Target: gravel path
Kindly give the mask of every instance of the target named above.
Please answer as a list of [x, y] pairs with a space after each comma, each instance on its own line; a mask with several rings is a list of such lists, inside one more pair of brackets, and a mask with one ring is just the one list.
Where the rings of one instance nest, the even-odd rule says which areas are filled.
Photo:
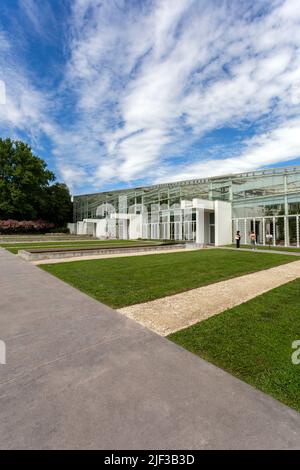
[[254, 273], [223, 281], [145, 303], [135, 305], [119, 309], [119, 312], [142, 324], [161, 335], [164, 336], [206, 319], [210, 317], [247, 301], [261, 294], [288, 282], [300, 277], [300, 260], [290, 263]]

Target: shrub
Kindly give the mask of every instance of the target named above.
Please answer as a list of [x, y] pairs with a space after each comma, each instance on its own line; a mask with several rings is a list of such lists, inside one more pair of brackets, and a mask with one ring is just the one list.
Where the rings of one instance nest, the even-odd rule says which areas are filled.
[[11, 234], [34, 233], [43, 233], [54, 228], [54, 224], [46, 222], [40, 219], [33, 221], [20, 221], [9, 219], [11, 220], [0, 220], [0, 234]]
[[52, 235], [69, 234], [70, 234], [70, 232], [69, 228], [65, 227], [55, 227], [51, 229], [47, 232], [47, 234]]

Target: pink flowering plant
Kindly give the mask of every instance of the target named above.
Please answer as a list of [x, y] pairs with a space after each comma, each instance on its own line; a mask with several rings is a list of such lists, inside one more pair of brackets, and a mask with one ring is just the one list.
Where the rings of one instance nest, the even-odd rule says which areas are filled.
[[30, 221], [25, 220], [21, 221], [10, 219], [8, 220], [0, 220], [0, 233], [4, 234], [27, 233], [41, 233], [46, 232], [54, 228], [54, 223], [49, 223], [41, 219]]

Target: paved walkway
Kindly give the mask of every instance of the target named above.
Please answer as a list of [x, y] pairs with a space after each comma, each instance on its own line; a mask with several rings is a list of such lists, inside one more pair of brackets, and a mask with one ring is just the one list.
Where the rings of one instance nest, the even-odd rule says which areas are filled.
[[300, 448], [300, 415], [283, 405], [127, 318], [8, 252], [0, 249], [0, 336], [7, 344], [7, 365], [0, 365], [0, 449], [51, 449], [55, 448], [114, 449], [275, 448]]
[[161, 335], [165, 336], [171, 333], [182, 329], [245, 302], [274, 288], [296, 279], [300, 276], [300, 261], [294, 261], [290, 263], [265, 270], [223, 281], [213, 284], [155, 300], [119, 309], [119, 312], [151, 329]]
[[[256, 248], [255, 251], [256, 253], [267, 253], [272, 254], [296, 256], [299, 257], [300, 255], [300, 248], [299, 251], [293, 251], [279, 250], [268, 248], [264, 249], [260, 248]], [[222, 246], [218, 247], [214, 247], [214, 248], [219, 249], [224, 249], [238, 251], [244, 251], [253, 252], [254, 250], [251, 248], [240, 248], [238, 249], [234, 247], [226, 246]]]

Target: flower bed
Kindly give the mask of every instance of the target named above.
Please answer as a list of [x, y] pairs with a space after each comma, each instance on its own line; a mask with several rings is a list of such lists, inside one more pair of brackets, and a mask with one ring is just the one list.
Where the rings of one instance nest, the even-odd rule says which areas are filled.
[[0, 220], [0, 234], [12, 234], [35, 233], [44, 233], [54, 228], [54, 224], [50, 223], [40, 219], [32, 221], [20, 221], [9, 219], [11, 220]]

